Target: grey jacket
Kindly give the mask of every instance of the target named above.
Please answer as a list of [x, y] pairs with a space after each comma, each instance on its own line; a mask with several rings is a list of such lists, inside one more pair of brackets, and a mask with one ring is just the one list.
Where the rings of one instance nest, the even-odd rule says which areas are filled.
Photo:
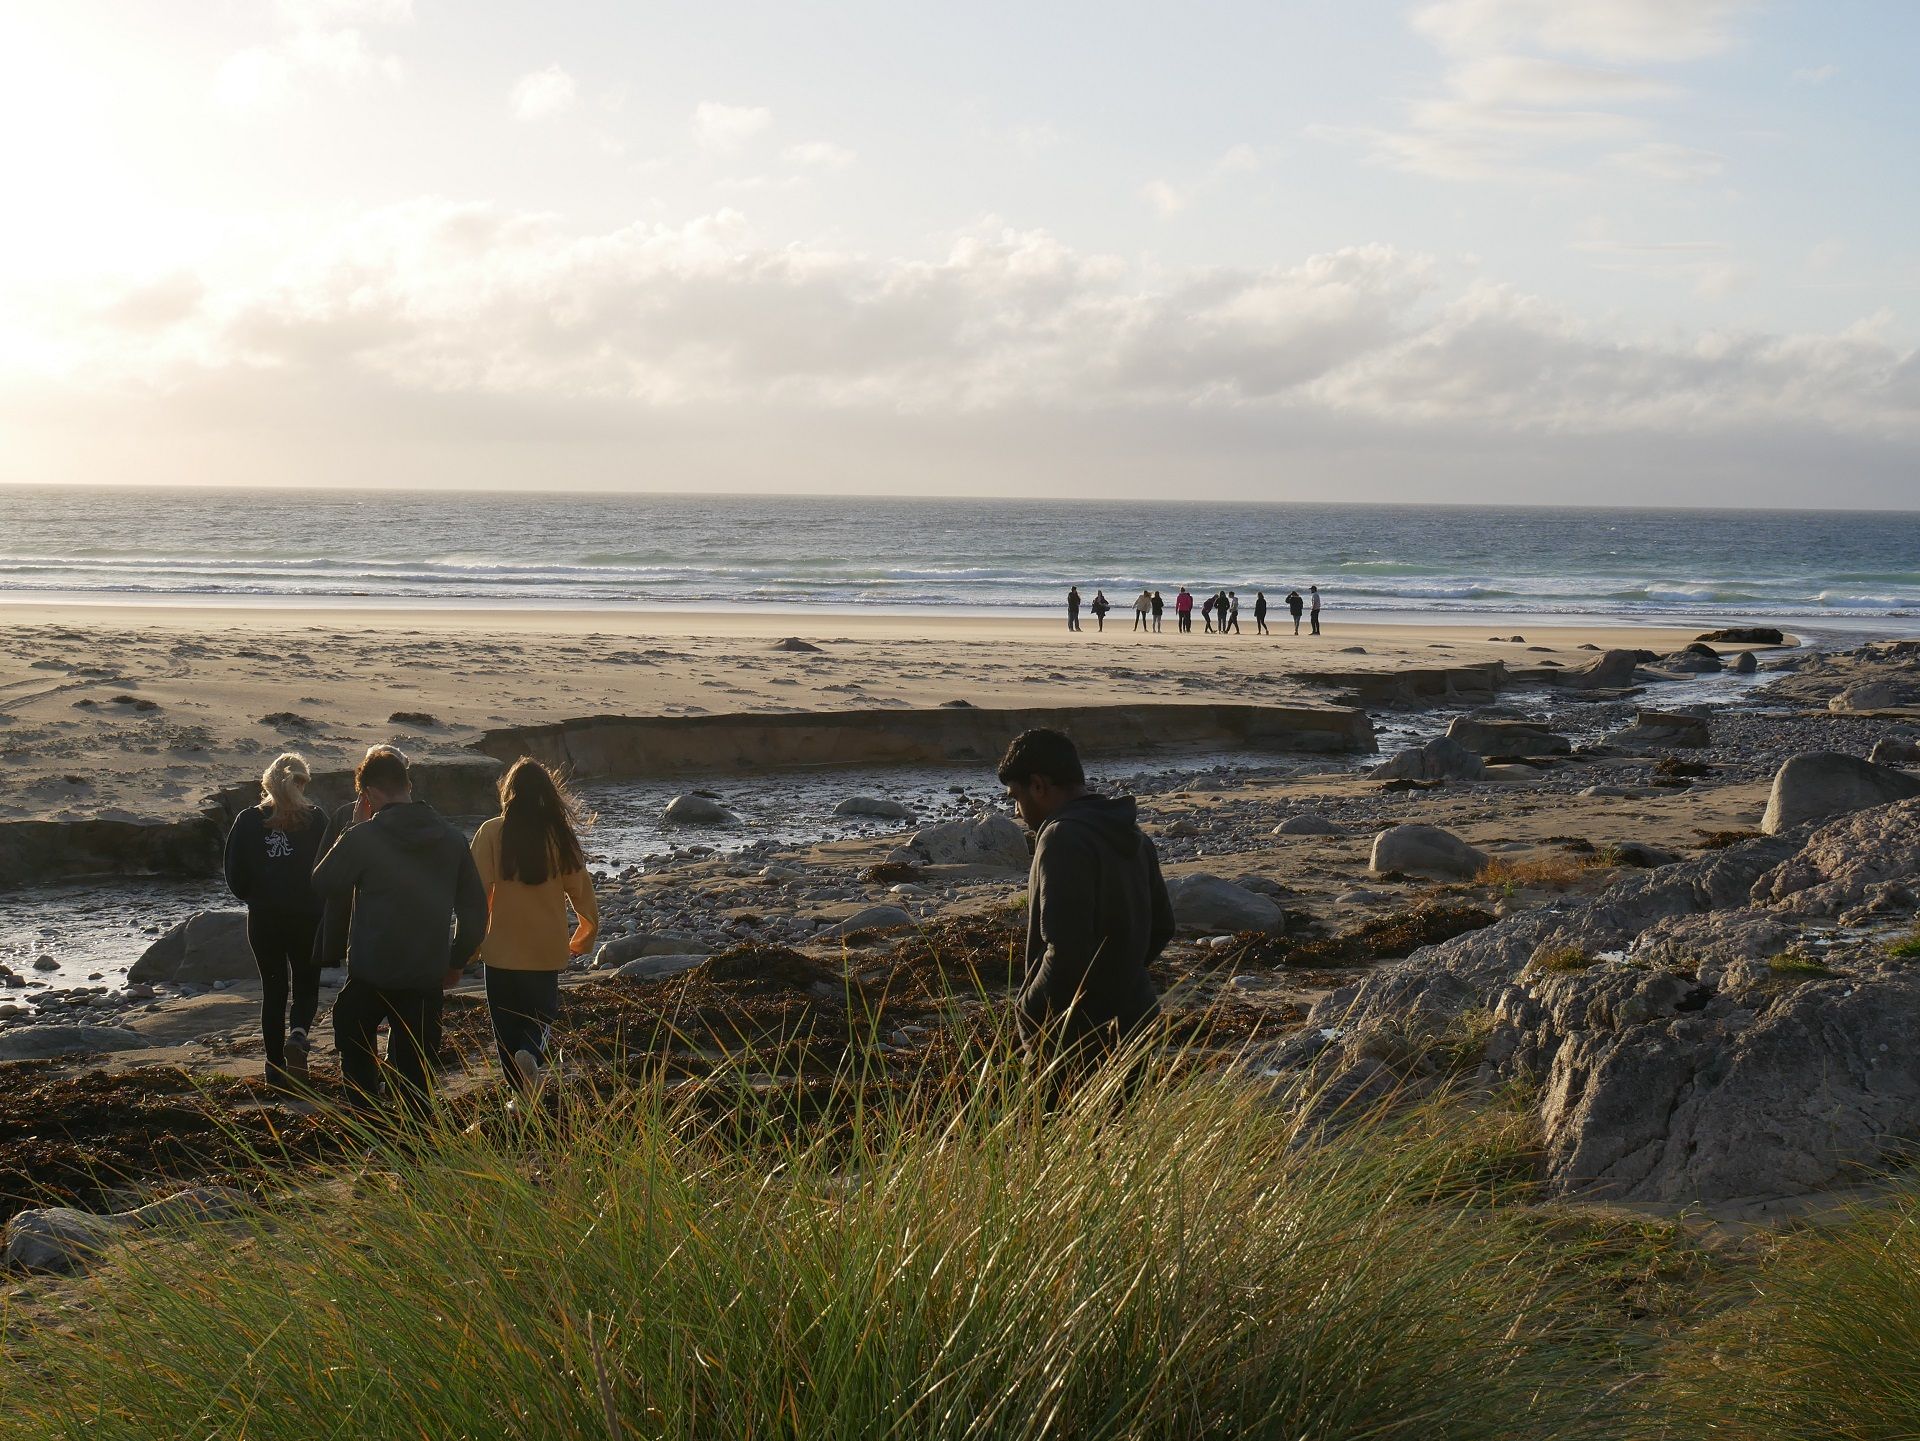
[[484, 938], [488, 917], [488, 900], [464, 835], [421, 801], [387, 805], [367, 821], [345, 830], [315, 866], [313, 888], [323, 899], [350, 898], [352, 905], [346, 956], [349, 976], [381, 989], [438, 990], [447, 971], [470, 960]]
[[1026, 978], [1018, 1005], [1029, 1030], [1053, 1029], [1069, 1040], [1118, 1041], [1158, 1013], [1157, 991], [1146, 969], [1175, 933], [1171, 904], [1152, 843], [1137, 827], [1135, 799], [1086, 796], [1066, 803], [1040, 827], [1030, 874]]

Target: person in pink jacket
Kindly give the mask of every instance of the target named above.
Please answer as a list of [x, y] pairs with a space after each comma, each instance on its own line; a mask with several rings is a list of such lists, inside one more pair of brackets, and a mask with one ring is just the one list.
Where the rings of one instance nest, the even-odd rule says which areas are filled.
[[1193, 606], [1193, 596], [1183, 585], [1177, 595], [1175, 605], [1177, 620], [1177, 630], [1182, 633], [1190, 632]]

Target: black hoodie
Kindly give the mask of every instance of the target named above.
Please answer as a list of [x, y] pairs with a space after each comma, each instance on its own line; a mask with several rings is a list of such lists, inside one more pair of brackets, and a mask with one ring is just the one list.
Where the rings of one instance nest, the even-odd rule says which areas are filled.
[[488, 900], [464, 835], [421, 801], [387, 804], [369, 820], [345, 830], [315, 868], [312, 886], [325, 899], [352, 896], [352, 912], [346, 951], [349, 976], [381, 989], [438, 991], [447, 971], [470, 960], [484, 937], [488, 916]]
[[318, 807], [308, 806], [302, 823], [286, 831], [268, 826], [269, 807], [264, 804], [243, 809], [237, 816], [226, 840], [223, 869], [229, 889], [252, 910], [317, 916], [322, 904], [311, 886], [311, 876], [325, 827], [325, 817]]
[[1031, 1029], [1057, 1028], [1064, 1039], [1114, 1041], [1125, 1037], [1158, 1012], [1157, 993], [1146, 969], [1174, 934], [1171, 906], [1152, 843], [1137, 827], [1135, 799], [1086, 796], [1067, 802], [1040, 826], [1030, 875], [1026, 981], [1020, 997], [1020, 1014]]

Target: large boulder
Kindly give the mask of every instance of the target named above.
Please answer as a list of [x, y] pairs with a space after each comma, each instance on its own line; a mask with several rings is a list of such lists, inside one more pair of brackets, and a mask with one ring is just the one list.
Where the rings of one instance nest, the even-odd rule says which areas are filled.
[[1865, 713], [1884, 710], [1920, 708], [1920, 678], [1893, 676], [1859, 681], [1846, 686], [1828, 701], [1828, 710], [1838, 713]]
[[146, 1038], [129, 1029], [117, 1026], [58, 1023], [25, 1026], [0, 1033], [0, 1061], [34, 1060], [67, 1055], [98, 1055], [115, 1051], [137, 1049], [150, 1045]]
[[669, 823], [700, 825], [736, 825], [740, 823], [739, 816], [713, 798], [693, 793], [687, 793], [674, 798], [665, 809], [665, 818]]
[[1639, 653], [1628, 650], [1609, 650], [1582, 666], [1565, 668], [1553, 674], [1552, 681], [1559, 686], [1577, 690], [1600, 689], [1619, 689], [1632, 685]]
[[246, 933], [247, 916], [244, 911], [197, 912], [157, 939], [135, 962], [127, 974], [131, 982], [211, 985], [216, 982], [258, 979], [259, 972]]
[[912, 913], [897, 905], [881, 904], [863, 908], [821, 932], [823, 938], [839, 939], [861, 932], [886, 931], [918, 925], [917, 920]]
[[1757, 673], [1759, 666], [1758, 658], [1753, 651], [1741, 651], [1730, 667], [1736, 674], [1749, 675]]
[[1920, 779], [1899, 770], [1838, 752], [1820, 752], [1791, 757], [1777, 772], [1760, 828], [1771, 835], [1808, 821], [1817, 820], [1920, 795]]
[[1477, 779], [1485, 775], [1485, 766], [1481, 757], [1448, 737], [1437, 737], [1420, 746], [1408, 748], [1369, 772], [1371, 778], [1418, 780]]
[[6, 1224], [4, 1262], [9, 1269], [42, 1274], [70, 1274], [88, 1269], [109, 1245], [144, 1232], [232, 1215], [248, 1204], [245, 1195], [230, 1188], [213, 1186], [190, 1189], [124, 1213], [94, 1214], [60, 1206], [20, 1211]]
[[601, 945], [595, 955], [594, 966], [602, 970], [619, 967], [637, 959], [661, 956], [705, 955], [711, 953], [711, 947], [687, 932], [646, 932], [613, 938]]
[[1378, 875], [1401, 873], [1451, 880], [1471, 879], [1487, 865], [1487, 855], [1442, 827], [1417, 824], [1403, 824], [1384, 830], [1374, 837], [1369, 870]]
[[915, 820], [915, 814], [911, 808], [900, 802], [887, 799], [867, 796], [853, 796], [842, 800], [833, 808], [836, 816], [852, 816], [901, 821], [911, 823]]
[[617, 966], [612, 972], [616, 978], [631, 980], [647, 980], [660, 979], [694, 969], [709, 958], [708, 952], [694, 954], [649, 955], [629, 960]]
[[1522, 720], [1492, 719], [1463, 715], [1455, 718], [1449, 726], [1445, 737], [1481, 756], [1516, 756], [1533, 757], [1571, 754], [1571, 740], [1552, 732], [1546, 724]]
[[1284, 910], [1271, 898], [1207, 872], [1169, 878], [1167, 884], [1177, 926], [1184, 931], [1210, 933], [1236, 933], [1245, 931], [1280, 932], [1284, 927]]
[[1869, 760], [1876, 765], [1899, 767], [1920, 765], [1920, 740], [1904, 735], [1887, 735], [1878, 740], [1869, 755]]
[[1726, 667], [1721, 658], [1707, 647], [1696, 645], [1663, 657], [1656, 664], [1663, 671], [1687, 674], [1707, 674], [1723, 672]]
[[1273, 828], [1272, 833], [1277, 836], [1338, 836], [1347, 834], [1346, 828], [1339, 823], [1321, 815], [1309, 813], [1287, 817]]
[[977, 865], [1006, 869], [1027, 869], [1031, 859], [1025, 827], [1005, 814], [984, 812], [970, 820], [959, 820], [921, 828], [913, 834], [906, 848], [925, 864]]
[[1708, 720], [1703, 716], [1677, 712], [1667, 712], [1643, 708], [1639, 710], [1632, 725], [1610, 737], [1613, 742], [1624, 746], [1689, 747], [1704, 747], [1711, 743], [1711, 734]]

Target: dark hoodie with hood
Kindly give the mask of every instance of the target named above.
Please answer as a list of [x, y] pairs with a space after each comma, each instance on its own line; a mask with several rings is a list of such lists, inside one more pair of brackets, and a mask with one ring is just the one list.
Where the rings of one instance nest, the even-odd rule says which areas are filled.
[[313, 888], [325, 899], [352, 897], [352, 911], [347, 947], [349, 976], [381, 990], [439, 991], [447, 971], [470, 960], [484, 937], [488, 916], [487, 897], [464, 835], [421, 801], [388, 804], [368, 820], [345, 830], [313, 871]]
[[1138, 828], [1134, 798], [1086, 796], [1066, 802], [1040, 826], [1030, 875], [1026, 978], [1019, 1007], [1028, 1031], [1057, 1030], [1063, 1040], [1109, 1042], [1123, 1039], [1158, 1012], [1158, 997], [1146, 968], [1174, 935], [1171, 905], [1152, 842]]

